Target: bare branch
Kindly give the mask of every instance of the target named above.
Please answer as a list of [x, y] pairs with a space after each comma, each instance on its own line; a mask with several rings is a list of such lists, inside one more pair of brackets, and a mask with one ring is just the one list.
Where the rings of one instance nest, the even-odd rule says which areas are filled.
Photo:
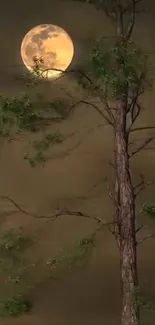
[[123, 12], [123, 8], [122, 4], [120, 0], [116, 0], [118, 10], [119, 16], [117, 20], [117, 24], [119, 24], [118, 28], [117, 26], [117, 31], [118, 35], [124, 35], [124, 25]]
[[144, 175], [142, 174], [140, 174], [140, 179], [142, 180], [138, 183], [134, 185], [134, 189], [136, 189], [143, 185], [145, 182]]
[[144, 226], [145, 225], [142, 225], [136, 229], [135, 233], [137, 234]]
[[155, 126], [144, 126], [146, 127], [141, 127], [135, 128], [130, 130], [130, 133], [137, 131], [136, 132], [138, 131], [149, 130], [153, 129], [151, 130], [155, 129]]
[[[33, 67], [31, 72], [35, 71], [36, 69], [37, 73], [38, 74], [30, 78], [30, 82], [31, 80], [32, 82], [40, 79], [40, 78], [44, 80], [45, 79], [47, 78], [48, 80], [48, 72], [50, 71], [61, 72], [63, 74], [73, 73], [78, 74], [85, 78], [90, 85], [93, 86], [93, 81], [91, 79], [83, 70], [79, 69], [71, 69], [65, 70], [51, 67], [47, 68], [41, 68], [37, 65], [36, 67], [36, 62], [34, 62], [34, 67]], [[53, 81], [54, 81], [60, 77], [58, 75], [58, 77], [53, 79]], [[38, 59], [38, 60], [39, 61], [41, 58]], [[44, 76], [45, 74], [45, 78]]]
[[95, 108], [95, 109], [107, 122], [109, 124], [113, 126], [114, 126], [113, 122], [109, 119], [105, 113], [98, 108], [99, 107], [94, 104], [95, 103], [85, 101], [85, 100], [80, 101], [85, 104], [89, 105]]
[[130, 113], [131, 115], [131, 122], [129, 127], [127, 131], [129, 135], [129, 133], [131, 130], [131, 128], [138, 117], [141, 111], [141, 106], [138, 102], [139, 97], [144, 93], [144, 90], [141, 90], [142, 83], [144, 78], [144, 74], [142, 73], [140, 77], [138, 82], [137, 89], [133, 91], [133, 94], [131, 98], [131, 101], [127, 108], [127, 113]]
[[105, 94], [103, 94], [99, 96], [102, 103], [103, 103], [104, 107], [104, 108], [106, 111], [109, 117], [112, 122], [113, 127], [115, 124], [115, 118], [113, 112], [113, 110], [116, 111], [116, 109], [109, 106], [108, 101], [108, 93], [107, 86], [104, 93]]
[[151, 237], [155, 234], [155, 227], [149, 234], [138, 241], [137, 240], [137, 244], [139, 244], [143, 242]]
[[137, 4], [143, 1], [141, 0], [134, 0], [135, 4]]
[[155, 137], [154, 135], [154, 137], [150, 137], [140, 146], [134, 151], [133, 152], [129, 154], [129, 158], [133, 157], [133, 156], [142, 150], [152, 141], [153, 141], [153, 140]]
[[130, 12], [130, 19], [127, 27], [125, 33], [124, 37], [126, 41], [127, 42], [130, 38], [134, 27], [135, 21], [135, 16], [136, 4], [134, 0], [130, 0], [132, 1], [132, 6], [130, 10], [127, 11]]
[[133, 30], [135, 23], [136, 8], [137, 4], [141, 2], [141, 0], [131, 0], [131, 4], [125, 8], [126, 12], [130, 13], [130, 17], [128, 25], [125, 32], [125, 41], [127, 42], [130, 38], [133, 31]]
[[135, 192], [135, 196], [136, 198], [139, 194], [141, 192], [148, 187], [155, 184], [155, 181], [151, 181], [153, 182], [148, 182], [143, 185], [141, 185], [138, 191], [137, 192], [136, 194]]
[[38, 215], [27, 211], [18, 204], [11, 198], [7, 196], [1, 196], [0, 199], [6, 200], [12, 203], [17, 209], [19, 211], [24, 214], [28, 216], [32, 216], [33, 218], [40, 219], [50, 219], [53, 221], [54, 221], [60, 217], [63, 216], [72, 216], [85, 218], [96, 221], [97, 223], [102, 225], [103, 226], [109, 226], [115, 223], [113, 221], [109, 222], [102, 220], [102, 218], [97, 217], [88, 215], [80, 211], [74, 211], [66, 210], [68, 209], [58, 211], [55, 213], [51, 215]]
[[[139, 115], [141, 110], [141, 107], [137, 102], [133, 104], [131, 115], [132, 115], [132, 125], [133, 125]], [[137, 108], [137, 111], [135, 111], [135, 108]]]
[[110, 161], [109, 160], [109, 164], [116, 172], [116, 168], [115, 164]]

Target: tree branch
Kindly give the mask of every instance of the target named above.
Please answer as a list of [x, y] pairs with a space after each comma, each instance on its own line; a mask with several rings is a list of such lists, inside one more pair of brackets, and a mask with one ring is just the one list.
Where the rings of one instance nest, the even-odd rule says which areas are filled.
[[126, 26], [126, 30], [125, 33], [124, 38], [127, 43], [130, 38], [133, 30], [133, 29], [135, 22], [135, 15], [136, 5], [135, 0], [130, 0], [132, 1], [132, 5], [130, 6], [132, 6], [130, 10], [127, 11], [130, 12], [130, 18], [127, 28]]
[[[141, 106], [136, 102], [135, 104], [134, 102], [131, 113], [132, 117], [132, 124], [131, 127], [133, 125], [139, 115], [141, 110]], [[134, 110], [137, 108], [137, 111]]]
[[139, 244], [143, 242], [151, 237], [155, 234], [155, 227], [149, 234], [138, 241], [137, 240], [137, 244]]
[[53, 221], [54, 221], [60, 217], [63, 216], [72, 216], [85, 218], [96, 221], [97, 223], [102, 225], [103, 226], [109, 226], [115, 223], [102, 220], [102, 218], [97, 217], [88, 215], [80, 211], [71, 211], [66, 209], [57, 211], [57, 212], [51, 215], [38, 215], [27, 211], [18, 204], [11, 198], [7, 196], [1, 196], [0, 199], [6, 200], [10, 202], [15, 206], [17, 210], [24, 214], [28, 216], [32, 216], [33, 218], [40, 219], [50, 219]]
[[109, 106], [108, 101], [108, 92], [107, 87], [106, 85], [106, 89], [104, 93], [105, 94], [103, 94], [99, 96], [102, 103], [103, 103], [104, 107], [104, 108], [106, 111], [110, 119], [110, 122], [111, 120], [113, 127], [115, 124], [115, 118], [113, 112], [113, 110], [116, 111], [116, 109]]
[[155, 129], [155, 126], [147, 126], [143, 127], [138, 127], [130, 130], [130, 133], [139, 131], [148, 130]]
[[109, 119], [105, 113], [98, 108], [98, 106], [97, 106], [93, 103], [83, 100], [81, 102], [87, 105], [89, 105], [95, 108], [95, 109], [107, 122], [109, 124], [113, 126], [114, 126], [114, 123]]
[[[127, 113], [130, 113], [131, 115], [131, 122], [129, 127], [127, 131], [129, 135], [129, 133], [134, 123], [138, 117], [141, 111], [141, 106], [138, 102], [139, 97], [144, 93], [144, 90], [141, 90], [142, 83], [144, 78], [144, 74], [142, 73], [140, 77], [138, 82], [137, 89], [133, 91], [133, 94], [131, 98], [131, 101], [127, 108]], [[136, 110], [137, 108], [137, 112]]]
[[150, 182], [144, 183], [145, 182], [142, 183], [141, 181], [141, 185], [139, 182], [139, 184], [135, 186], [135, 189], [138, 187], [136, 186], [140, 187], [138, 191], [134, 194], [135, 198], [141, 193], [139, 192], [141, 192], [146, 188], [150, 186], [155, 184], [155, 181]]
[[125, 36], [125, 40], [126, 42], [129, 41], [130, 38], [133, 31], [134, 26], [135, 24], [135, 20], [136, 8], [137, 4], [141, 2], [141, 0], [131, 0], [131, 4], [129, 8], [129, 6], [126, 7], [126, 12], [130, 13], [130, 19], [128, 25], [126, 29]]
[[136, 229], [135, 233], [137, 234], [144, 226], [145, 225], [142, 225]]
[[133, 157], [133, 156], [142, 150], [152, 141], [153, 141], [153, 140], [155, 137], [154, 135], [154, 137], [150, 137], [139, 147], [134, 151], [129, 154], [129, 158]]

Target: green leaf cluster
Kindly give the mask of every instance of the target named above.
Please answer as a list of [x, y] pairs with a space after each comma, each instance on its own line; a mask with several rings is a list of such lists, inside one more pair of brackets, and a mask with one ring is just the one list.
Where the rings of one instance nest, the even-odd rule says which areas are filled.
[[47, 159], [48, 161], [47, 153], [48, 151], [53, 145], [62, 143], [64, 139], [62, 134], [58, 131], [55, 132], [46, 134], [45, 134], [42, 140], [37, 140], [32, 143], [32, 146], [34, 150], [34, 152], [32, 155], [28, 154], [25, 155], [24, 158], [26, 160], [30, 163], [31, 167], [35, 167], [38, 165], [44, 165]]
[[1, 94], [0, 99], [0, 135], [3, 136], [8, 136], [13, 132], [15, 132], [23, 130], [33, 130], [35, 127], [37, 120], [38, 122], [38, 117], [36, 113], [34, 112], [32, 103], [29, 98], [25, 95], [23, 95], [17, 98], [15, 97], [11, 99], [3, 96]]
[[18, 317], [30, 312], [32, 308], [32, 305], [30, 301], [22, 297], [16, 297], [9, 299], [1, 303], [0, 310], [0, 315], [3, 317], [11, 316], [16, 317]]
[[87, 255], [88, 257], [89, 252], [92, 252], [93, 242], [92, 238], [83, 238], [83, 239], [75, 241], [68, 249], [61, 249], [57, 255], [53, 258], [52, 258], [47, 261], [47, 265], [48, 265], [53, 268], [60, 267], [65, 267], [70, 268], [74, 266], [81, 266], [86, 260]]
[[150, 217], [154, 219], [155, 217], [155, 203], [150, 203], [152, 204], [148, 204], [144, 205], [143, 211], [147, 213]]
[[22, 263], [23, 258], [22, 254], [32, 243], [31, 239], [18, 233], [15, 233], [10, 231], [2, 236], [0, 239], [0, 260], [1, 266], [5, 268], [7, 267], [12, 268], [12, 266], [16, 263]]
[[118, 40], [114, 46], [107, 51], [103, 51], [103, 47], [100, 42], [93, 48], [89, 54], [89, 61], [92, 68], [92, 74], [95, 79], [95, 85], [96, 89], [105, 91], [109, 93], [109, 97], [113, 97], [119, 99], [124, 93], [133, 94], [136, 90], [143, 91], [145, 87], [148, 80], [147, 79], [148, 66], [147, 55], [143, 53], [141, 49], [137, 48], [135, 44], [131, 42], [127, 44], [122, 41], [123, 40]]

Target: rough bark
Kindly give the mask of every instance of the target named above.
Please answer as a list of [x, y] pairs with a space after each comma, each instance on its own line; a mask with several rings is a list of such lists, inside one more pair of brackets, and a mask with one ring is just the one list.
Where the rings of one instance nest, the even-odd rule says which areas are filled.
[[117, 178], [120, 193], [119, 194], [119, 232], [120, 259], [121, 273], [122, 297], [122, 318], [121, 325], [140, 325], [139, 314], [139, 310], [137, 302], [137, 294], [138, 282], [137, 278], [136, 251], [135, 224], [135, 206], [133, 189], [129, 166], [128, 145], [128, 141], [126, 133], [126, 103], [125, 99], [122, 99], [119, 104], [118, 109], [116, 115], [115, 138], [115, 145]]

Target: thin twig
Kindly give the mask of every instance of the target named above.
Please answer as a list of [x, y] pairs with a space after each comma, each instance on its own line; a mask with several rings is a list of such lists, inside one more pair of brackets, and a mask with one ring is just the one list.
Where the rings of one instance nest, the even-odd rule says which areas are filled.
[[136, 189], [139, 188], [141, 186], [145, 183], [144, 175], [142, 174], [140, 174], [141, 181], [133, 186], [135, 190]]
[[132, 0], [132, 7], [130, 13], [130, 20], [126, 30], [125, 40], [128, 41], [130, 39], [135, 23], [135, 16], [136, 4], [135, 0]]
[[135, 150], [129, 154], [129, 158], [133, 157], [133, 156], [145, 148], [149, 143], [155, 139], [155, 135], [154, 137], [150, 137], [140, 146]]
[[148, 182], [141, 186], [140, 188], [135, 195], [135, 199], [140, 193], [141, 192], [148, 187], [155, 184], [155, 181], [151, 181], [153, 182]]
[[155, 227], [149, 234], [138, 241], [137, 240], [137, 244], [139, 244], [143, 242], [151, 237], [155, 234]]
[[94, 104], [95, 103], [85, 101], [85, 100], [80, 101], [85, 104], [89, 105], [95, 108], [95, 109], [108, 123], [109, 124], [113, 126], [113, 122], [109, 119], [105, 113], [98, 108], [99, 107]]
[[145, 225], [142, 225], [136, 229], [135, 233], [137, 234], [144, 226]]
[[141, 131], [146, 130], [155, 129], [155, 126], [146, 126], [144, 127], [138, 127], [130, 130], [130, 133], [137, 131]]

